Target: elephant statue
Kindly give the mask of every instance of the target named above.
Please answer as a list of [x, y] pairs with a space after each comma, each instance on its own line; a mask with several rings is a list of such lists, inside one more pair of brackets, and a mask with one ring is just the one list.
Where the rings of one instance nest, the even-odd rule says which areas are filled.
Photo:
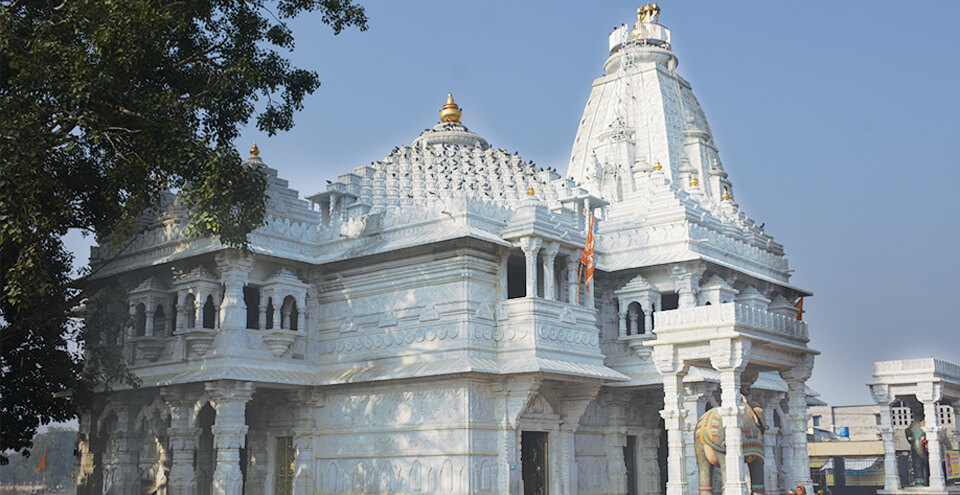
[[905, 429], [904, 433], [910, 446], [910, 458], [912, 463], [914, 475], [914, 486], [928, 486], [929, 480], [929, 470], [927, 440], [923, 429], [924, 425], [924, 421], [914, 421]]
[[[725, 432], [720, 414], [719, 408], [712, 408], [704, 413], [698, 420], [695, 429], [695, 450], [699, 474], [699, 493], [711, 492], [711, 466], [716, 466], [720, 468], [724, 481], [726, 476], [725, 441]], [[764, 471], [763, 467], [764, 455], [763, 433], [767, 428], [763, 420], [763, 412], [761, 408], [751, 406], [744, 400], [742, 418], [742, 447], [744, 458], [748, 464], [751, 481], [751, 493], [764, 494]]]

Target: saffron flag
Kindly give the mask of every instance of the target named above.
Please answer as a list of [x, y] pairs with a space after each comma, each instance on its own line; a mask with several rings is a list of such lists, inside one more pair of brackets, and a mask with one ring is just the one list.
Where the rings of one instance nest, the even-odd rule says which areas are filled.
[[594, 270], [594, 237], [593, 233], [594, 227], [594, 218], [592, 212], [589, 213], [588, 230], [585, 245], [581, 257], [581, 264], [583, 265], [585, 275], [584, 277], [586, 290], [589, 294], [590, 284], [593, 278]]
[[46, 467], [46, 453], [47, 449], [45, 445], [44, 449], [40, 462], [36, 470], [39, 472], [40, 471], [44, 470]]
[[800, 321], [802, 320], [803, 308], [803, 302], [804, 298], [802, 295], [794, 305], [794, 307], [797, 308], [797, 320]]

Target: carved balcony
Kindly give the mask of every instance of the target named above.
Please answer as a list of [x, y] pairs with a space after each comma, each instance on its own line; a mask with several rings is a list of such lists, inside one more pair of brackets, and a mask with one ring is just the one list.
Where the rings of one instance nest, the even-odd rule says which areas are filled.
[[280, 357], [287, 353], [290, 347], [303, 333], [294, 330], [276, 329], [262, 331], [262, 342], [270, 351], [276, 357]]
[[213, 329], [199, 328], [182, 330], [178, 335], [183, 335], [187, 343], [190, 352], [199, 356], [204, 356], [212, 345], [216, 337], [217, 332]]
[[497, 309], [498, 333], [503, 333], [502, 348], [510, 349], [527, 348], [548, 349], [576, 353], [587, 353], [591, 354], [599, 352], [598, 336], [595, 324], [595, 311], [582, 306], [574, 305], [558, 301], [532, 297], [511, 299], [500, 302]]
[[708, 340], [713, 338], [742, 335], [761, 341], [773, 341], [798, 344], [805, 344], [809, 341], [807, 323], [796, 319], [796, 317], [787, 316], [745, 304], [732, 302], [723, 304], [693, 307], [659, 312], [654, 313], [654, 331], [658, 341], [681, 342], [688, 342], [692, 340]]
[[167, 339], [163, 337], [147, 336], [140, 336], [130, 338], [135, 350], [135, 357], [150, 362], [154, 362], [158, 360], [162, 353]]

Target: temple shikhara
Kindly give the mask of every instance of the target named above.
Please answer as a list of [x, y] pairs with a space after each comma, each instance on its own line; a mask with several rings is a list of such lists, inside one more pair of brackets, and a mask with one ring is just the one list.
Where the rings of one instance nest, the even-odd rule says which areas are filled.
[[143, 385], [104, 392], [80, 420], [78, 493], [255, 494], [703, 494], [783, 493], [800, 485], [813, 495], [807, 448], [807, 386], [815, 357], [798, 302], [812, 293], [793, 285], [783, 247], [740, 209], [705, 116], [688, 82], [679, 75], [669, 30], [659, 23], [659, 7], [647, 4], [633, 21], [611, 32], [603, 76], [593, 81], [565, 174], [537, 166], [472, 132], [452, 95], [447, 96], [437, 125], [373, 163], [333, 179], [325, 191], [302, 198], [269, 162], [269, 150], [252, 149], [246, 163], [269, 174], [267, 225], [250, 234], [250, 255], [224, 246], [216, 239], [187, 236], [188, 212], [172, 194], [122, 254], [106, 246], [92, 250], [98, 284], [122, 288], [130, 311], [129, 329], [116, 344]]

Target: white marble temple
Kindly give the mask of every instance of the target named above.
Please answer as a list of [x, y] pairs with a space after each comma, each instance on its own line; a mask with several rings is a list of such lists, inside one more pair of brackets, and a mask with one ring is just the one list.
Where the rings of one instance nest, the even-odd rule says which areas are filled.
[[[808, 325], [798, 319], [792, 301], [811, 294], [790, 284], [784, 249], [738, 208], [706, 120], [688, 82], [678, 75], [669, 33], [646, 11], [634, 26], [614, 30], [604, 76], [595, 80], [573, 148], [567, 178], [495, 147], [466, 127], [451, 96], [437, 125], [379, 161], [340, 176], [322, 192], [302, 198], [253, 150], [247, 165], [264, 169], [269, 177], [267, 225], [252, 233], [249, 256], [227, 248], [213, 238], [189, 238], [183, 230], [188, 213], [172, 194], [123, 253], [114, 258], [109, 245], [92, 250], [98, 280], [128, 289], [132, 326], [118, 343], [143, 386], [104, 393], [81, 420], [78, 494], [134, 493], [153, 488], [169, 494], [517, 493], [698, 494], [693, 432], [697, 417], [710, 407], [721, 406], [727, 432], [739, 431], [742, 394], [763, 406], [769, 424], [766, 491], [777, 493], [801, 483], [811, 493], [806, 454], [806, 388], [816, 352], [808, 348]], [[577, 280], [589, 213], [598, 218], [596, 282], [586, 291]], [[749, 493], [750, 479], [740, 457], [739, 434], [728, 441], [726, 495]]]

